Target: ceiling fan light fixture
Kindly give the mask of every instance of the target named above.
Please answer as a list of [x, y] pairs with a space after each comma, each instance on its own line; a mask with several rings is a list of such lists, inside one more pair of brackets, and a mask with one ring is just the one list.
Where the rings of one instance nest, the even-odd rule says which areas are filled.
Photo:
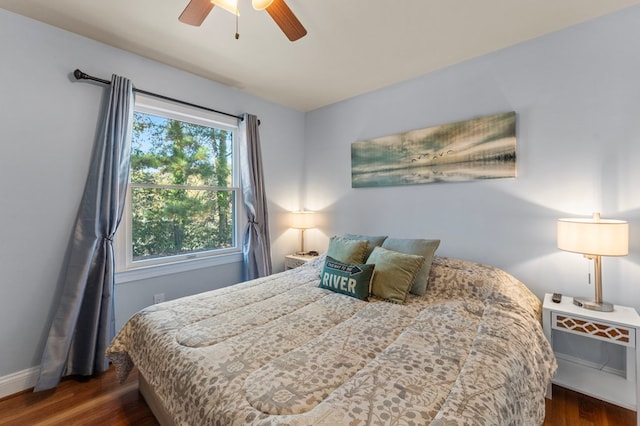
[[237, 0], [211, 0], [211, 3], [224, 9], [233, 14], [237, 16], [239, 16], [238, 6], [237, 5]]
[[267, 8], [272, 4], [274, 0], [252, 0], [252, 5], [255, 10], [263, 10]]
[[[305, 36], [307, 31], [293, 12], [288, 6], [284, 0], [252, 0], [253, 8], [259, 11], [265, 10], [290, 41], [295, 41]], [[179, 21], [194, 26], [200, 26], [213, 8], [218, 6], [228, 11], [236, 16], [236, 33], [235, 38], [238, 39], [238, 19], [239, 13], [238, 11], [237, 0], [189, 0], [188, 4], [179, 17]]]

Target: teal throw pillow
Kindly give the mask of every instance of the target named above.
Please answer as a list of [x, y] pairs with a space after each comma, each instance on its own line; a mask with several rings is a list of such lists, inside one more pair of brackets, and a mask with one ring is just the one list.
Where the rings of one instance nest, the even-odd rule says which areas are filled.
[[366, 240], [357, 240], [349, 239], [337, 236], [335, 236], [330, 239], [327, 255], [332, 258], [341, 262], [348, 263], [363, 264], [366, 259], [366, 254], [369, 242]]
[[390, 250], [396, 251], [401, 253], [410, 254], [421, 256], [425, 259], [420, 269], [417, 273], [413, 284], [410, 290], [411, 293], [420, 296], [424, 295], [428, 287], [429, 274], [434, 254], [440, 243], [439, 239], [406, 239], [388, 238], [383, 243], [381, 247]]
[[327, 256], [323, 270], [320, 279], [320, 288], [324, 288], [362, 300], [368, 301], [369, 289], [375, 266], [368, 264], [353, 264], [341, 262], [337, 260]]
[[414, 281], [417, 273], [425, 259], [421, 256], [400, 253], [380, 247], [375, 247], [367, 262], [371, 264], [375, 264], [375, 272], [371, 286], [371, 294], [381, 299], [400, 304], [404, 303]]
[[367, 259], [375, 247], [382, 245], [387, 238], [387, 236], [374, 236], [354, 234], [343, 234], [343, 238], [355, 240], [368, 240], [368, 246], [365, 255], [365, 260]]

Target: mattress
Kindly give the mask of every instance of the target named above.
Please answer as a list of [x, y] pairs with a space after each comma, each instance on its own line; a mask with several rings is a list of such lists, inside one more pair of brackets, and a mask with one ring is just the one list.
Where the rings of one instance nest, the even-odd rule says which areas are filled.
[[298, 268], [240, 284], [148, 307], [131, 317], [106, 351], [121, 381], [136, 366], [175, 425], [366, 425], [370, 424], [435, 425], [532, 425], [544, 422], [544, 395], [557, 364], [541, 327], [541, 302], [520, 281], [496, 267], [436, 256], [430, 271], [429, 288], [424, 296], [409, 295], [405, 304], [395, 304], [373, 298], [367, 302], [318, 287], [323, 257]]

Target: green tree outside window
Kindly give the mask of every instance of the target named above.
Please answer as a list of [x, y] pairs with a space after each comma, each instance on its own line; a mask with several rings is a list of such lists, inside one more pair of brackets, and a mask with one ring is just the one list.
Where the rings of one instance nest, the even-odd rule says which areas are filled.
[[168, 256], [181, 255], [230, 247], [234, 245], [234, 191], [232, 179], [232, 132], [225, 130], [137, 112], [134, 116], [131, 161], [131, 178], [132, 238], [133, 261], [144, 260]]

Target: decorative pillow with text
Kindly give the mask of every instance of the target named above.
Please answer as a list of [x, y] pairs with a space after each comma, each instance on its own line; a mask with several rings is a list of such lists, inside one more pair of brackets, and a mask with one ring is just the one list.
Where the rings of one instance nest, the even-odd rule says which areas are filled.
[[371, 264], [354, 264], [341, 262], [331, 257], [327, 256], [323, 270], [320, 277], [320, 283], [319, 287], [343, 294], [362, 300], [368, 301], [369, 289], [375, 266]]

